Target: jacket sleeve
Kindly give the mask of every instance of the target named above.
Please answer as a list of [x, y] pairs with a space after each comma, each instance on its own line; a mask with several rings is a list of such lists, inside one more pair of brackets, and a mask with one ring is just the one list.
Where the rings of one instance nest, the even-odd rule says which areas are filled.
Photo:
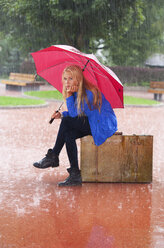
[[[78, 112], [76, 104], [76, 101], [73, 95], [71, 96], [67, 98], [66, 97], [66, 102], [68, 111], [65, 111], [62, 113], [64, 117], [67, 116], [75, 117], [78, 116]], [[90, 110], [88, 105], [85, 100], [84, 103], [82, 106], [82, 111], [88, 116], [92, 114], [92, 110]], [[91, 109], [92, 107], [93, 97], [93, 93], [91, 91], [87, 91], [87, 96], [89, 103], [90, 101]]]
[[66, 117], [69, 116], [69, 112], [67, 111], [63, 111], [62, 114], [62, 116]]
[[62, 113], [64, 117], [65, 116], [76, 117], [78, 115], [77, 110], [76, 104], [75, 103], [75, 99], [73, 95], [67, 98], [66, 99], [66, 103], [68, 111], [65, 111]]

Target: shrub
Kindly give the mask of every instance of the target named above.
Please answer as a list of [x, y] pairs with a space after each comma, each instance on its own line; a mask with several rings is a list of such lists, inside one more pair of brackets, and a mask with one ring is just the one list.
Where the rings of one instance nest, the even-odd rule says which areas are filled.
[[122, 83], [128, 85], [135, 85], [135, 84], [140, 86], [145, 85], [145, 82], [156, 81], [164, 81], [164, 68], [158, 68], [134, 67], [128, 67], [117, 66], [113, 67], [110, 67], [110, 69], [114, 71], [119, 78]]

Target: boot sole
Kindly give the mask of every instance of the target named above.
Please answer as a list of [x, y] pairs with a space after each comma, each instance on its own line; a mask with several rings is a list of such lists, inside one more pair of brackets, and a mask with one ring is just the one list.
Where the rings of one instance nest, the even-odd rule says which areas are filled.
[[69, 186], [67, 187], [72, 186], [82, 186], [82, 183], [74, 183], [70, 184], [58, 183], [59, 188], [60, 187], [62, 187]]
[[33, 164], [34, 167], [37, 168], [41, 169], [54, 168], [59, 166], [59, 164], [54, 166], [45, 166], [43, 167], [38, 164]]

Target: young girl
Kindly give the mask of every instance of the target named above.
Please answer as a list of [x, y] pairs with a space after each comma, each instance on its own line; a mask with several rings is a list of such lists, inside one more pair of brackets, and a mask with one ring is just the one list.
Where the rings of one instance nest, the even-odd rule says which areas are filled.
[[81, 138], [88, 135], [92, 135], [96, 146], [100, 146], [106, 139], [114, 134], [117, 130], [117, 122], [115, 114], [110, 105], [110, 104], [96, 86], [89, 82], [83, 75], [83, 71], [78, 65], [72, 65], [65, 68], [62, 75], [63, 89], [63, 96], [66, 101], [68, 111], [61, 112], [54, 112], [51, 118], [57, 119], [61, 118], [61, 122], [58, 133], [55, 145], [53, 149], [49, 149], [45, 157], [40, 161], [33, 164], [36, 168], [44, 169], [50, 167], [55, 167], [59, 166], [59, 155], [65, 143], [70, 164], [70, 168], [67, 169], [69, 176], [64, 182], [61, 182], [57, 185], [62, 186], [81, 185], [82, 181], [80, 172], [78, 162], [76, 139]]

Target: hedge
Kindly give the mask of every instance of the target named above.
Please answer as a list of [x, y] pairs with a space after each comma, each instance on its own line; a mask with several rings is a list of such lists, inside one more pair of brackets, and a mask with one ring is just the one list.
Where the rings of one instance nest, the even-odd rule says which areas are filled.
[[[118, 66], [114, 66], [112, 67], [108, 67], [113, 70], [119, 78], [122, 83], [128, 85], [142, 85], [146, 83], [149, 84], [150, 81], [164, 81], [164, 68], [158, 68], [138, 67], [130, 67]], [[25, 73], [35, 73], [35, 66], [33, 62], [28, 60], [29, 61], [25, 61], [21, 64], [20, 71], [20, 72]]]
[[130, 67], [116, 66], [114, 67], [109, 67], [110, 69], [114, 71], [119, 78], [122, 83], [127, 85], [131, 85], [135, 84], [140, 86], [141, 85], [146, 82], [148, 83], [151, 81], [164, 81], [164, 68], [156, 68], [138, 67]]

